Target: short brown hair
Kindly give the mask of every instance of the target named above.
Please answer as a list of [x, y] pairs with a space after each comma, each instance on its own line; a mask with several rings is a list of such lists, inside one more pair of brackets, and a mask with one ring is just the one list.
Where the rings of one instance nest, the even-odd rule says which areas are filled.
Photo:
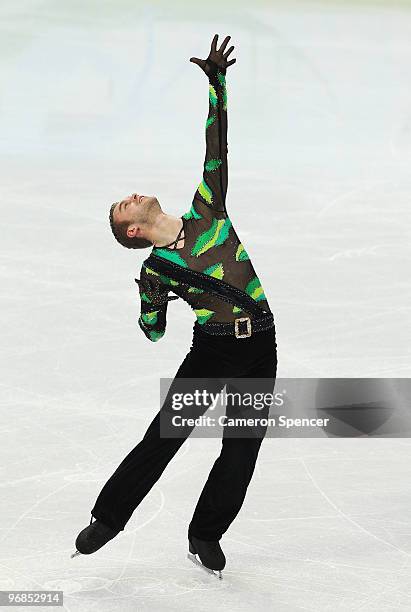
[[131, 238], [127, 236], [127, 230], [130, 222], [125, 221], [118, 223], [114, 222], [113, 214], [115, 206], [119, 203], [116, 202], [111, 205], [109, 216], [110, 226], [113, 234], [117, 241], [123, 246], [127, 248], [132, 248], [136, 249], [145, 248], [152, 246], [152, 242], [148, 240], [143, 238], [131, 237]]

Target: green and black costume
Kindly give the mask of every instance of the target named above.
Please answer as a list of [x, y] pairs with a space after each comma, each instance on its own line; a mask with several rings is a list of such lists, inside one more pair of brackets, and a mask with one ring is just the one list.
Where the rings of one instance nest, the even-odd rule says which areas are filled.
[[261, 308], [262, 313], [271, 312], [263, 289], [249, 257], [233, 226], [226, 209], [226, 197], [228, 181], [227, 146], [227, 94], [225, 70], [212, 63], [209, 77], [209, 111], [205, 126], [206, 142], [206, 152], [202, 179], [195, 193], [190, 210], [183, 215], [184, 246], [178, 249], [170, 247], [153, 248], [149, 259], [143, 262], [140, 275], [141, 314], [138, 322], [145, 335], [152, 341], [158, 341], [165, 333], [168, 301], [177, 298], [168, 296], [170, 291], [188, 302], [195, 314], [200, 325], [218, 322], [234, 322], [235, 319], [246, 315], [252, 319], [254, 315], [249, 312], [244, 313], [241, 305], [220, 298], [214, 293], [191, 286], [189, 281], [176, 280], [171, 274], [163, 274], [150, 267], [153, 256], [183, 268], [201, 273], [205, 279], [216, 278], [221, 280], [252, 298]]

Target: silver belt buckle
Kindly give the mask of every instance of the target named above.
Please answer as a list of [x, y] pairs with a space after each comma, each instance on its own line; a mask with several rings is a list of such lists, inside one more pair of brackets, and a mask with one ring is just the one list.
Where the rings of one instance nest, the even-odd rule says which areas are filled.
[[[234, 323], [235, 331], [235, 335], [237, 338], [241, 338], [250, 337], [251, 335], [251, 321], [249, 317], [242, 317], [244, 318], [239, 318], [235, 319]], [[239, 324], [242, 322], [247, 322], [247, 330], [245, 334], [240, 334], [239, 329]]]

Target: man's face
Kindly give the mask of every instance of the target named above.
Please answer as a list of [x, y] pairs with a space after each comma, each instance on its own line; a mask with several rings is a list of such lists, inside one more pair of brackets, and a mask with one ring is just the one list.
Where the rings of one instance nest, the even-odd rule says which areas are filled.
[[138, 228], [146, 219], [148, 210], [158, 201], [155, 197], [145, 196], [134, 193], [118, 203], [113, 210], [113, 218], [115, 223], [129, 222], [130, 226], [127, 231], [128, 237], [135, 237], [138, 233]]

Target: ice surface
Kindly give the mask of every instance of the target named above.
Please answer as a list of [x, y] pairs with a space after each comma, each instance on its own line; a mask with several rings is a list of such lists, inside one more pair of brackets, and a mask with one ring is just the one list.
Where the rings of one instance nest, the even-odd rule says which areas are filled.
[[137, 326], [138, 304], [134, 280], [145, 254], [131, 252], [116, 245], [108, 226], [108, 205], [135, 191], [156, 195], [166, 210], [177, 215], [187, 211], [202, 172], [208, 87], [200, 71], [187, 58], [206, 55], [213, 33], [231, 34], [238, 61], [228, 76], [230, 184], [227, 204], [234, 224], [252, 258], [276, 316], [280, 377], [410, 377], [410, 311], [411, 11], [406, 2], [260, 2], [246, 3], [130, 2], [2, 0], [0, 12], [1, 113], [0, 126], [2, 237], [1, 241], [2, 331], [0, 589], [64, 589], [67, 612], [242, 610], [375, 612], [411, 609], [410, 440], [266, 439], [243, 509], [222, 542], [229, 563], [220, 583], [187, 561], [186, 529], [197, 499], [220, 446], [219, 440], [188, 440], [121, 534], [94, 556], [70, 559], [76, 534], [88, 523], [90, 510], [101, 487], [126, 453], [138, 442], [159, 406], [151, 390], [152, 378], [173, 376], [190, 345], [193, 316], [186, 304], [170, 304], [167, 336], [157, 344], [148, 343]]

